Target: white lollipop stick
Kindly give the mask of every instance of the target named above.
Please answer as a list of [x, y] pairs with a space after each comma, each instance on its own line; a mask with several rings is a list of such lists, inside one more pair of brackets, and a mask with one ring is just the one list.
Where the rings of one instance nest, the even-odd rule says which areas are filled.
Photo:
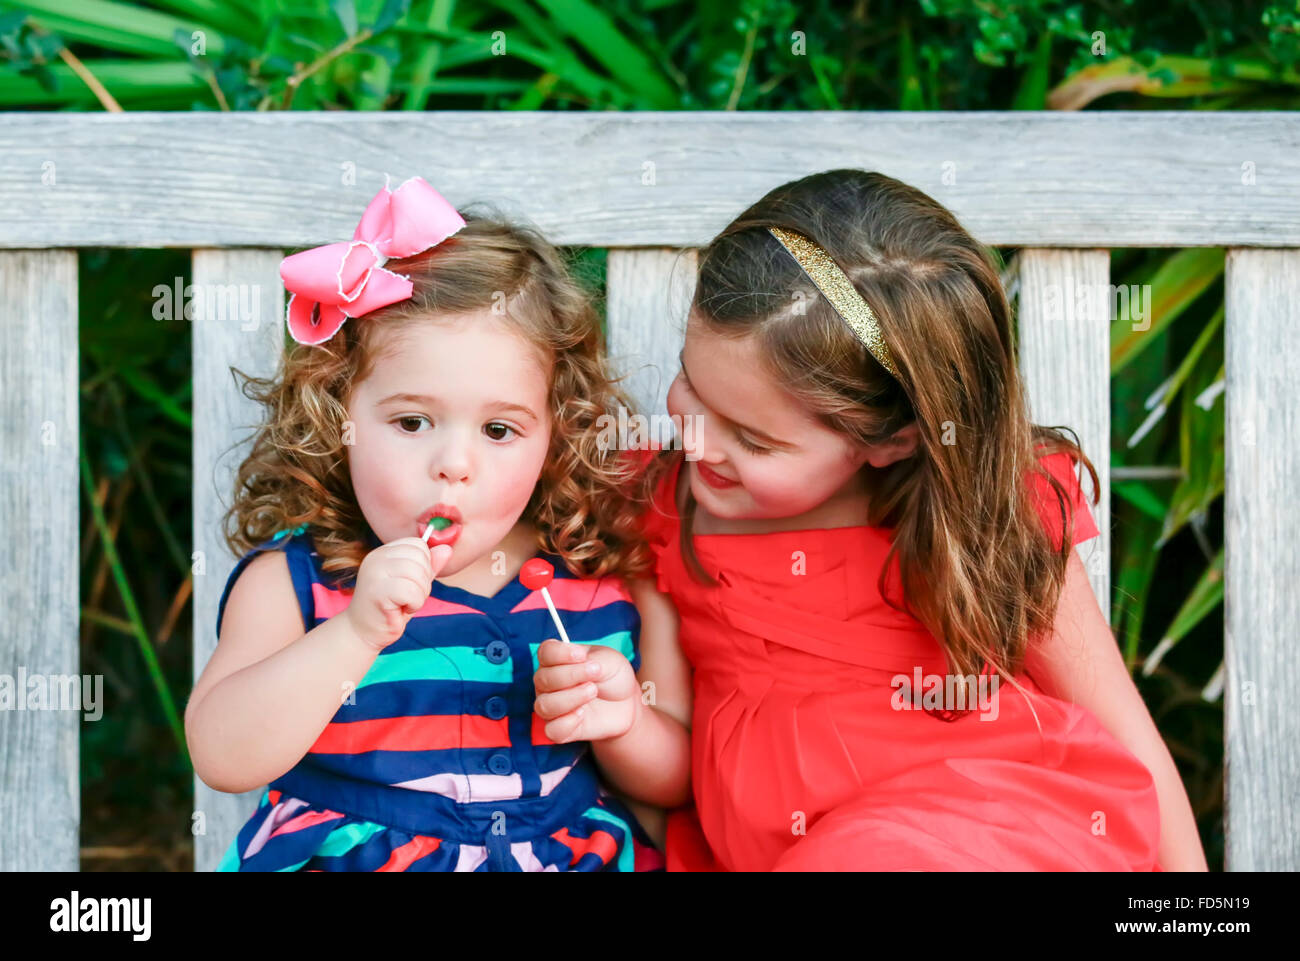
[[560, 619], [556, 608], [546, 587], [542, 587], [540, 590], [564, 643], [570, 643], [570, 640]]

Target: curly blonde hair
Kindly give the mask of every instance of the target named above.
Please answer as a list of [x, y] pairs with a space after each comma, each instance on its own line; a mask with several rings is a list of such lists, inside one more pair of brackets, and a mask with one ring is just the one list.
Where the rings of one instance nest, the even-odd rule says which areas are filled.
[[504, 308], [502, 321], [551, 360], [548, 393], [552, 423], [550, 446], [539, 480], [522, 516], [536, 526], [538, 548], [558, 555], [576, 577], [641, 576], [654, 562], [642, 533], [634, 492], [635, 461], [599, 441], [601, 418], [631, 406], [608, 372], [599, 316], [587, 291], [576, 281], [559, 251], [533, 229], [467, 213], [465, 227], [443, 243], [413, 257], [388, 261], [385, 267], [412, 279], [413, 297], [346, 322], [324, 345], [306, 346], [289, 339], [274, 378], [243, 377], [242, 393], [265, 407], [265, 417], [237, 474], [233, 502], [223, 518], [223, 536], [236, 557], [280, 532], [306, 526], [325, 570], [350, 587], [369, 546], [365, 539], [366, 524], [352, 488], [343, 436], [350, 392], [371, 374], [384, 338], [399, 330], [491, 307]]

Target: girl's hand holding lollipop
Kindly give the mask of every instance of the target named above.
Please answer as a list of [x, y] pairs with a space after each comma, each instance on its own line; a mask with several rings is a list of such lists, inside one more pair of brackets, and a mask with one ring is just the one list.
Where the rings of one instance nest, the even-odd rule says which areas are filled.
[[640, 690], [632, 666], [623, 655], [604, 645], [571, 644], [547, 587], [553, 579], [553, 567], [543, 559], [533, 558], [521, 567], [520, 580], [524, 586], [541, 592], [564, 643], [551, 639], [544, 641], [538, 651], [539, 668], [534, 677], [534, 686], [538, 693], [533, 710], [547, 722], [544, 728], [547, 737], [558, 743], [576, 740], [601, 740], [624, 735], [635, 724], [640, 708]]
[[421, 609], [430, 595], [433, 580], [446, 564], [452, 552], [449, 545], [438, 545], [431, 550], [421, 538], [407, 536], [382, 545], [366, 555], [358, 571], [356, 586], [350, 603], [342, 612], [362, 640], [379, 651], [396, 641], [403, 633], [410, 618]]
[[630, 731], [637, 721], [641, 708], [641, 690], [631, 665], [621, 653], [603, 645], [565, 644], [554, 639], [546, 639], [538, 649], [539, 668], [533, 677], [537, 697], [534, 703], [534, 712], [545, 721], [544, 731], [547, 737], [558, 743], [580, 740], [601, 740], [618, 737]]

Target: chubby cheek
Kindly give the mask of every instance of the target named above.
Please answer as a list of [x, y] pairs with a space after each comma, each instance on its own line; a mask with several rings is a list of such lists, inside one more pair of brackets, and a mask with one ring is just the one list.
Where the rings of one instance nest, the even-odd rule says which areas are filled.
[[419, 476], [412, 471], [404, 472], [392, 468], [407, 458], [395, 440], [384, 435], [387, 424], [371, 424], [357, 427], [354, 443], [346, 447], [350, 477], [359, 507], [372, 529], [385, 542], [410, 535], [408, 528], [415, 519], [413, 511], [418, 511]]
[[525, 507], [535, 488], [544, 463], [549, 441], [545, 436], [519, 440], [505, 448], [488, 452], [496, 455], [480, 461], [478, 484], [471, 485], [471, 493], [467, 496], [472, 508], [484, 516], [500, 516], [507, 530]]

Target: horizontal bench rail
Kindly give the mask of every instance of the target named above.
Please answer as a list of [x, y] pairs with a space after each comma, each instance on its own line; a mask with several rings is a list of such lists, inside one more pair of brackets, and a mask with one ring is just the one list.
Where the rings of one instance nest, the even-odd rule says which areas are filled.
[[1300, 246], [1300, 114], [1293, 112], [588, 112], [14, 113], [0, 114], [0, 247], [305, 247], [351, 237], [359, 208], [384, 181], [422, 175], [457, 206], [483, 201], [540, 226], [556, 243], [605, 247], [698, 247], [770, 188], [802, 175], [838, 167], [876, 168], [917, 187], [948, 206], [976, 237], [992, 245], [1058, 247], [1176, 246]]

